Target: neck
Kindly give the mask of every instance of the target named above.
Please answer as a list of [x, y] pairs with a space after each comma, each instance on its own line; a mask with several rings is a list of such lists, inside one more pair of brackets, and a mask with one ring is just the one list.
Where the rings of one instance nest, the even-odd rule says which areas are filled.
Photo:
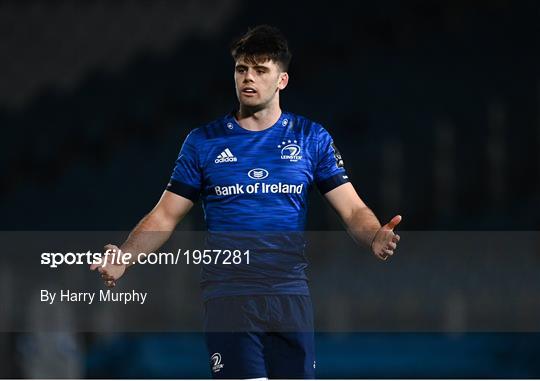
[[251, 107], [240, 104], [240, 108], [236, 115], [237, 120], [240, 126], [248, 130], [255, 131], [261, 131], [271, 127], [275, 124], [281, 115], [281, 110], [278, 102], [272, 102], [264, 107]]

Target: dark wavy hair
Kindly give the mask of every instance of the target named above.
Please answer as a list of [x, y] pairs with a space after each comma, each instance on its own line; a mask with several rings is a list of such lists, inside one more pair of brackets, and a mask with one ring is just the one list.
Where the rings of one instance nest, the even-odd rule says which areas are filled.
[[267, 25], [260, 25], [248, 30], [248, 32], [231, 44], [230, 52], [235, 61], [242, 57], [249, 63], [254, 64], [271, 60], [279, 64], [283, 71], [287, 71], [292, 57], [288, 44], [286, 39], [278, 28]]

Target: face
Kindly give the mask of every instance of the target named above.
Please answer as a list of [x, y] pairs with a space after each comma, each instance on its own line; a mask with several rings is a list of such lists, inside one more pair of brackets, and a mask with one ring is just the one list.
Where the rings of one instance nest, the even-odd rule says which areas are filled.
[[235, 68], [235, 84], [237, 97], [241, 105], [254, 108], [264, 108], [275, 99], [277, 93], [285, 88], [288, 82], [288, 74], [282, 71], [279, 65], [271, 60], [255, 63], [248, 63], [242, 57], [236, 61]]

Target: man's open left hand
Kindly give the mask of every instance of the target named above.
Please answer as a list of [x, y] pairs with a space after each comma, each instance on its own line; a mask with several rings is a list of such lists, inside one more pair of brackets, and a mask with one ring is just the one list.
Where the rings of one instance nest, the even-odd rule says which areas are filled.
[[382, 260], [386, 260], [393, 255], [398, 243], [401, 237], [393, 232], [394, 228], [401, 222], [402, 218], [400, 215], [396, 215], [385, 225], [380, 228], [377, 232], [375, 236], [371, 245], [371, 248], [376, 257]]

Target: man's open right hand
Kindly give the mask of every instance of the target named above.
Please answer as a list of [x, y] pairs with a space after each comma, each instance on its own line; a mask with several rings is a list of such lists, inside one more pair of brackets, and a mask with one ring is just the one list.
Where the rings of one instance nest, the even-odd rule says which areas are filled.
[[[117, 282], [124, 274], [126, 270], [127, 266], [118, 261], [121, 255], [121, 251], [116, 245], [108, 244], [103, 248], [106, 254], [100, 263], [90, 265], [90, 270], [93, 271], [97, 270], [101, 274], [101, 278], [103, 279], [106, 286], [110, 288], [115, 287]], [[112, 259], [115, 257], [116, 261]]]

